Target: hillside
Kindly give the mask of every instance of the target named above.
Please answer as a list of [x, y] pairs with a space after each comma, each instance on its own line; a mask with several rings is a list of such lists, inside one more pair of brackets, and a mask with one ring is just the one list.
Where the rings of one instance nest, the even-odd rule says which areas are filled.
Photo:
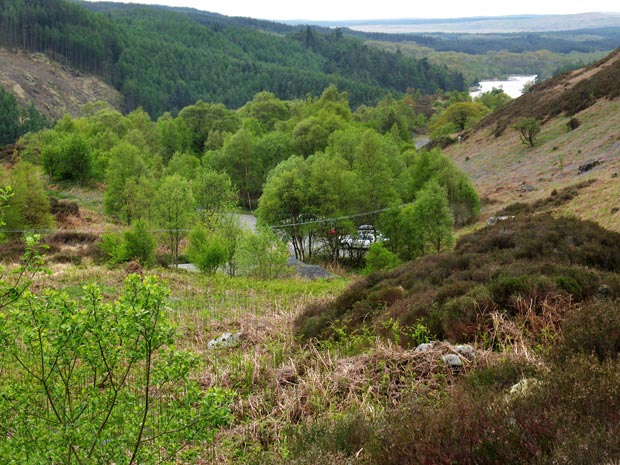
[[60, 119], [66, 114], [78, 117], [82, 106], [90, 102], [105, 101], [118, 110], [123, 110], [123, 99], [120, 93], [110, 85], [91, 75], [83, 74], [71, 66], [58, 63], [41, 53], [19, 52], [0, 48], [0, 85], [6, 90], [12, 92], [22, 105], [27, 106], [33, 103], [39, 112], [52, 120]]
[[199, 100], [222, 103], [232, 107], [241, 107], [260, 91], [271, 91], [281, 98], [291, 99], [317, 95], [332, 83], [348, 93], [354, 106], [374, 103], [390, 92], [401, 94], [411, 87], [428, 94], [441, 90], [464, 90], [465, 84], [459, 73], [426, 62], [365, 47], [361, 40], [330, 32], [326, 35], [308, 28], [299, 35], [280, 35], [241, 25], [233, 19], [228, 24], [216, 23], [186, 10], [176, 11], [161, 7], [114, 4], [96, 5], [97, 13], [86, 8], [92, 5], [59, 0], [27, 0], [15, 7], [0, 1], [0, 45], [23, 50], [42, 52], [63, 63], [71, 64], [79, 70], [99, 76], [122, 93], [129, 111], [141, 106], [154, 118], [167, 111], [174, 112]]
[[[620, 52], [616, 51], [595, 65], [566, 73], [532, 87], [530, 91], [480, 122], [479, 126], [464, 134], [463, 142], [449, 147], [446, 151], [471, 177], [480, 194], [485, 200], [484, 216], [492, 215], [513, 202], [531, 202], [547, 197], [554, 192], [585, 180], [593, 180], [590, 185], [582, 189], [568, 202], [551, 210], [574, 214], [581, 218], [595, 220], [605, 227], [620, 231], [620, 216], [618, 212], [620, 193], [617, 177], [620, 170], [620, 100], [620, 82], [617, 78], [620, 72]], [[540, 121], [542, 130], [534, 148], [521, 144], [518, 133], [512, 127], [519, 117], [534, 117]], [[580, 125], [571, 132], [566, 125], [574, 117]], [[591, 170], [580, 171], [579, 167], [589, 161], [594, 162]]]

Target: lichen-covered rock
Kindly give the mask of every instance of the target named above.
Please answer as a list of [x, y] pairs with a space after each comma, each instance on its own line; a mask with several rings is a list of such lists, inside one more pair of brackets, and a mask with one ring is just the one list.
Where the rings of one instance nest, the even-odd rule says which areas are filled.
[[434, 343], [432, 342], [428, 343], [423, 343], [419, 344], [415, 349], [415, 352], [426, 352], [432, 350], [434, 346]]
[[472, 360], [476, 358], [476, 352], [473, 346], [469, 344], [463, 344], [465, 345], [460, 345], [454, 346], [454, 349], [456, 353], [464, 357], [469, 360]]
[[460, 370], [463, 366], [463, 362], [459, 356], [460, 355], [454, 354], [448, 354], [442, 356], [442, 361], [451, 368], [456, 371]]
[[241, 332], [232, 333], [226, 332], [219, 337], [208, 342], [208, 348], [211, 349], [229, 348], [234, 347], [240, 344], [241, 338]]
[[527, 395], [531, 392], [532, 388], [540, 383], [540, 381], [534, 378], [524, 378], [517, 383], [511, 387], [508, 393], [505, 397], [505, 401], [509, 401], [513, 399]]

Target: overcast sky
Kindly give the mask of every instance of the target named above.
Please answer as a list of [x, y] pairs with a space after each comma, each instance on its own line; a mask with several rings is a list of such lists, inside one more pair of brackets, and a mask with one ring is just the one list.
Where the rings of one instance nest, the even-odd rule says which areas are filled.
[[192, 7], [200, 10], [219, 13], [230, 16], [243, 16], [262, 19], [283, 20], [297, 19], [318, 20], [390, 19], [401, 18], [441, 18], [479, 16], [493, 16], [527, 14], [568, 14], [590, 12], [620, 12], [620, 0], [499, 0], [437, 0], [433, 1], [417, 0], [359, 0], [355, 1], [321, 0], [307, 0], [303, 1], [287, 0], [142, 0], [136, 1], [124, 0], [125, 3], [159, 4]]

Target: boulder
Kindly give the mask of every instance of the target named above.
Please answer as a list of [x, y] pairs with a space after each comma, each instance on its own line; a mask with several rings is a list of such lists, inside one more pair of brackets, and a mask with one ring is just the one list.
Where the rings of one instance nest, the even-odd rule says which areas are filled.
[[469, 344], [463, 344], [465, 345], [460, 345], [454, 346], [454, 351], [459, 355], [469, 360], [474, 360], [476, 357], [476, 352], [473, 346]]
[[430, 343], [422, 343], [417, 346], [414, 351], [417, 352], [427, 352], [433, 349], [434, 345], [432, 342]]
[[241, 332], [232, 333], [226, 332], [219, 337], [208, 342], [208, 349], [212, 349], [229, 348], [234, 347], [240, 344], [241, 338]]
[[448, 354], [442, 356], [442, 361], [451, 368], [455, 371], [459, 371], [462, 367], [463, 363], [460, 356], [456, 354]]
[[534, 378], [524, 378], [510, 388], [509, 393], [505, 396], [505, 400], [509, 401], [515, 398], [524, 396], [528, 394], [534, 386], [540, 384], [540, 381]]
[[602, 163], [598, 160], [589, 160], [579, 165], [578, 170], [578, 174], [580, 174], [591, 170], [595, 167]]

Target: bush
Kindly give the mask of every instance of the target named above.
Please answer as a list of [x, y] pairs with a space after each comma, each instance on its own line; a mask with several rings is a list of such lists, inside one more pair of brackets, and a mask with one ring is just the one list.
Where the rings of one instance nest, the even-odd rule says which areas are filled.
[[620, 302], [614, 301], [603, 300], [581, 305], [568, 315], [562, 326], [563, 340], [557, 348], [557, 354], [563, 360], [575, 354], [595, 355], [601, 361], [610, 358], [618, 358], [620, 354]]
[[8, 199], [4, 215], [4, 219], [7, 229], [43, 229], [51, 227], [54, 223], [54, 219], [50, 212], [50, 203], [45, 190], [45, 186], [42, 181], [39, 168], [27, 162], [19, 162], [10, 172], [7, 177], [6, 183], [11, 186], [12, 196]]
[[41, 157], [44, 169], [49, 176], [55, 181], [75, 181], [82, 182], [90, 178], [91, 174], [91, 153], [92, 149], [86, 139], [81, 134], [64, 134], [42, 149]]
[[572, 117], [567, 123], [567, 127], [568, 131], [572, 131], [576, 129], [582, 124], [580, 120], [578, 118], [574, 117]]
[[226, 263], [229, 255], [225, 239], [213, 232], [209, 231], [202, 225], [198, 225], [190, 232], [189, 237], [188, 257], [193, 264], [197, 266], [200, 271], [206, 274], [214, 274], [218, 268], [223, 267]]
[[[73, 298], [51, 288], [40, 296], [29, 293], [11, 308], [11, 318], [3, 318], [1, 327], [3, 339], [0, 360], [4, 371], [0, 381], [0, 406], [3, 428], [11, 432], [0, 439], [0, 456], [20, 464], [65, 463], [178, 463], [180, 450], [198, 447], [213, 439], [217, 429], [231, 421], [229, 406], [233, 398], [230, 392], [218, 388], [205, 389], [190, 377], [199, 364], [197, 355], [173, 349], [175, 331], [165, 315], [169, 292], [156, 278], [131, 275], [126, 280], [122, 296], [113, 302], [103, 301], [101, 289], [94, 285], [85, 286], [80, 297]], [[31, 343], [36, 334], [37, 343]]]
[[287, 271], [287, 261], [289, 254], [288, 248], [286, 244], [280, 240], [270, 228], [261, 228], [256, 231], [246, 231], [241, 236], [235, 254], [235, 258], [240, 274], [258, 277], [262, 279], [273, 279], [284, 275]]
[[155, 252], [156, 242], [152, 235], [148, 229], [147, 224], [144, 220], [137, 220], [134, 224], [132, 229], [124, 232], [124, 261], [138, 260], [143, 265], [151, 265], [155, 259]]
[[107, 256], [110, 263], [115, 264], [121, 263], [125, 261], [125, 246], [123, 234], [118, 232], [109, 232], [103, 234], [99, 243], [99, 246], [106, 256]]
[[380, 270], [386, 270], [397, 267], [401, 262], [397, 255], [387, 249], [383, 242], [375, 242], [370, 247], [366, 256], [366, 266], [365, 271], [369, 273]]
[[118, 232], [111, 232], [103, 234], [99, 246], [108, 258], [110, 263], [115, 264], [136, 260], [145, 266], [152, 265], [155, 260], [155, 252], [156, 242], [149, 230], [145, 221], [139, 220], [134, 223], [133, 228], [122, 233]]

